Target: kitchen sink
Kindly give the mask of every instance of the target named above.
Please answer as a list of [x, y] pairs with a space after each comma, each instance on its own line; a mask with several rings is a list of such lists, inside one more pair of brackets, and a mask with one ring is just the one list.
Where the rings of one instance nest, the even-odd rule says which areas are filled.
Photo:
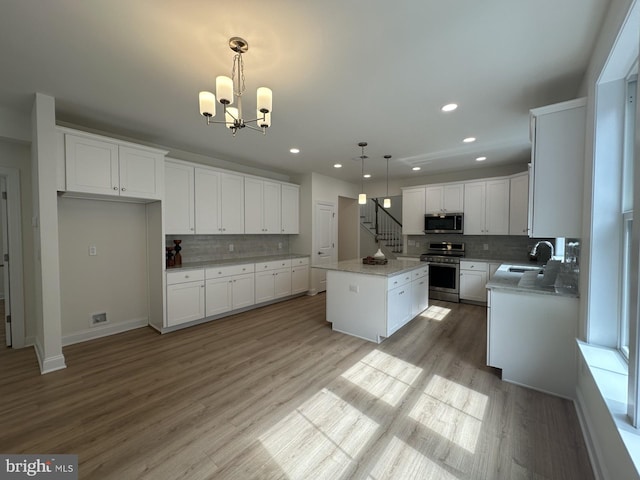
[[545, 271], [538, 266], [512, 266], [510, 267], [509, 267], [508, 271], [512, 273], [522, 273], [532, 271], [538, 271], [538, 274], [543, 274], [544, 272]]

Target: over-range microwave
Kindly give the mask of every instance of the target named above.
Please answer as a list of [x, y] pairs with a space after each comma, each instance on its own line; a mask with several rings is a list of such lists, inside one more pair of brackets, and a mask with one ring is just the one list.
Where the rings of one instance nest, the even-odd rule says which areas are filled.
[[428, 234], [435, 233], [456, 233], [463, 234], [463, 213], [444, 213], [442, 214], [426, 214], [424, 221], [424, 233]]

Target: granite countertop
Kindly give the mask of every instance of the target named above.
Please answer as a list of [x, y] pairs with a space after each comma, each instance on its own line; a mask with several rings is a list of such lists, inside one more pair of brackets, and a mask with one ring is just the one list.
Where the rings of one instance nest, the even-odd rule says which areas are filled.
[[213, 266], [236, 265], [267, 262], [288, 259], [310, 257], [306, 254], [283, 254], [281, 255], [277, 255], [259, 256], [239, 258], [213, 260], [183, 263], [181, 264], [183, 265], [167, 267], [166, 271], [182, 269], [195, 269]]
[[[578, 298], [579, 294], [577, 287], [577, 279], [570, 274], [562, 273], [558, 273], [557, 277], [553, 283], [545, 282], [543, 275], [534, 270], [523, 273], [518, 273], [510, 272], [509, 268], [518, 264], [502, 264], [491, 279], [486, 285], [487, 289], [509, 290], [517, 292], [538, 294], [553, 295]], [[526, 267], [533, 267], [529, 264], [521, 264]]]
[[321, 265], [314, 265], [313, 268], [361, 274], [384, 276], [391, 276], [426, 266], [426, 263], [413, 260], [393, 259], [389, 259], [387, 264], [383, 265], [371, 265], [363, 264], [361, 259], [354, 259]]

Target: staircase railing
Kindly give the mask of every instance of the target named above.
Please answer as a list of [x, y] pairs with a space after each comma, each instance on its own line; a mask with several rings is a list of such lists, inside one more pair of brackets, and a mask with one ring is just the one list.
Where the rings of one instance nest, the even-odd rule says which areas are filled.
[[374, 234], [376, 241], [381, 245], [386, 247], [391, 253], [402, 253], [403, 244], [402, 239], [402, 224], [382, 206], [376, 198], [372, 198], [367, 204], [361, 206], [361, 216], [362, 222], [367, 229]]

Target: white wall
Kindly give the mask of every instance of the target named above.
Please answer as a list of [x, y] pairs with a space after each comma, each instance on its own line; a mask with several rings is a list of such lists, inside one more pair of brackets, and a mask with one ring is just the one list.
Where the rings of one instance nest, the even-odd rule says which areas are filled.
[[[594, 161], [594, 153], [602, 154], [602, 144], [598, 144], [594, 136], [596, 101], [599, 94], [615, 94], [615, 86], [598, 93], [596, 86], [605, 66], [614, 66], [609, 57], [630, 7], [634, 2], [630, 0], [612, 0], [593, 51], [580, 91], [581, 96], [587, 95], [587, 131], [585, 147], [585, 165], [583, 227], [581, 243], [581, 285], [587, 285], [587, 291], [580, 297], [579, 336], [584, 339], [589, 331], [591, 315], [602, 315], [602, 310], [590, 304], [597, 301], [606, 303], [611, 300], [610, 295], [601, 296], [595, 287], [600, 271], [597, 259], [606, 254], [606, 245], [595, 243], [603, 241], [600, 232], [594, 232], [595, 228], [605, 227], [600, 222], [599, 215], [603, 214], [594, 200], [594, 191], [606, 188], [607, 179], [601, 176], [609, 174], [605, 165], [596, 165]], [[622, 442], [614, 421], [599, 392], [591, 375], [583, 367], [579, 369], [577, 393], [579, 413], [592, 460], [595, 460], [595, 470], [599, 478], [608, 479], [640, 479]], [[635, 40], [636, 56], [639, 41], [637, 31], [639, 20], [636, 18], [629, 23], [636, 29]], [[608, 319], [612, 318], [610, 313], [606, 313]]]
[[[144, 204], [105, 201], [60, 197], [58, 201], [58, 211], [60, 246], [60, 275], [63, 345], [100, 336], [103, 329], [110, 333], [146, 325], [149, 316], [147, 299], [148, 291], [147, 266], [146, 211]], [[90, 327], [91, 314], [107, 312], [108, 324]], [[89, 246], [95, 246], [97, 255], [89, 256]]]

